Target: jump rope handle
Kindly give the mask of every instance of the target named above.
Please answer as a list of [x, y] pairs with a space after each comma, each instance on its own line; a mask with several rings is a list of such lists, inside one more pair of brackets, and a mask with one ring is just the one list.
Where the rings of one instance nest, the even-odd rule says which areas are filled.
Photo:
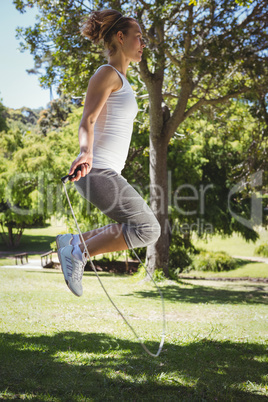
[[75, 170], [73, 174], [71, 175], [67, 175], [61, 178], [62, 183], [64, 183], [64, 185], [67, 181], [76, 177], [78, 171], [81, 170], [81, 165], [79, 165]]

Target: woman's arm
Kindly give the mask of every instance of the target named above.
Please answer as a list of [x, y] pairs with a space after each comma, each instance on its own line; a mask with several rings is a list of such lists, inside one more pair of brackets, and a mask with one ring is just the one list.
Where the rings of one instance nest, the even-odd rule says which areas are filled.
[[85, 101], [83, 113], [79, 128], [78, 135], [80, 147], [80, 153], [79, 155], [72, 164], [70, 168], [69, 175], [71, 175], [78, 166], [81, 165], [81, 171], [78, 172], [75, 178], [70, 181], [76, 181], [88, 174], [92, 168], [93, 156], [94, 128], [95, 123], [103, 107], [111, 93], [121, 88], [122, 82], [115, 70], [108, 66], [103, 66], [98, 72], [93, 75], [89, 81]]

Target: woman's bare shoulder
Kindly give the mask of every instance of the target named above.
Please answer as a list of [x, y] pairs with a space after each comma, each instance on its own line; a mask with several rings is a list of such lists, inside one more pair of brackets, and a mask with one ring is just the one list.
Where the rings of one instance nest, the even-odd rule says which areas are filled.
[[94, 73], [90, 80], [92, 81], [92, 80], [97, 84], [105, 85], [111, 87], [113, 91], [118, 90], [122, 85], [122, 81], [118, 74], [114, 69], [113, 67], [107, 65], [103, 65]]

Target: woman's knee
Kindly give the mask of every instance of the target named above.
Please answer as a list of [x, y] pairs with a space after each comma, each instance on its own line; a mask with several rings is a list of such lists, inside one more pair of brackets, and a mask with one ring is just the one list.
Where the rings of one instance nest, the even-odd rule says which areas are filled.
[[161, 234], [161, 227], [158, 221], [155, 219], [153, 222], [142, 224], [136, 226], [130, 225], [123, 225], [125, 226], [126, 236], [129, 240], [129, 244], [130, 242], [132, 244], [132, 248], [143, 247], [153, 244], [158, 240]]
[[158, 221], [155, 219], [154, 223], [152, 224], [151, 225], [150, 235], [148, 241], [147, 245], [154, 244], [159, 238], [161, 234], [161, 227]]

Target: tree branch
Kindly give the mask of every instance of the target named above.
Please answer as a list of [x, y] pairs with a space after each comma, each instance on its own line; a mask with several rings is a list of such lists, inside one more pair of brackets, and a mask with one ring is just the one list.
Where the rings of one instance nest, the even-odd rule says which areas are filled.
[[[188, 102], [189, 96], [189, 90], [186, 85], [180, 96], [175, 109], [172, 115], [168, 121], [166, 125], [165, 132], [167, 132], [167, 138], [168, 142], [180, 124], [197, 110], [204, 105], [215, 105], [219, 103], [223, 103], [227, 102], [231, 98], [236, 98], [237, 96], [250, 91], [250, 88], [246, 87], [240, 90], [215, 99], [207, 99], [201, 98], [196, 104], [191, 107], [184, 113], [182, 109], [184, 104]], [[187, 102], [186, 100], [187, 97]]]
[[172, 55], [169, 49], [165, 46], [165, 52], [166, 54], [173, 63], [179, 67], [180, 67], [181, 63], [180, 62], [176, 57]]
[[180, 95], [176, 95], [168, 92], [164, 92], [163, 95], [164, 98], [173, 98], [171, 99], [177, 98], [178, 100], [179, 96]]
[[77, 2], [86, 9], [91, 12], [92, 11], [93, 11], [90, 7], [85, 5], [83, 0], [82, 1], [78, 0], [75, 0], [75, 2]]
[[238, 29], [245, 27], [252, 19], [252, 17], [256, 15], [258, 11], [259, 12], [260, 11], [262, 7], [258, 7], [260, 6], [257, 4], [252, 11], [251, 14], [250, 14], [239, 24], [237, 26]]
[[182, 122], [183, 121], [188, 117], [191, 115], [202, 106], [205, 105], [215, 105], [219, 103], [223, 104], [224, 103], [229, 102], [227, 101], [231, 98], [236, 98], [237, 96], [247, 92], [252, 88], [246, 87], [238, 91], [223, 96], [215, 99], [207, 99], [203, 98], [199, 100], [196, 104], [191, 107], [185, 112], [183, 118]]
[[184, 43], [185, 51], [185, 55], [188, 56], [190, 52], [192, 35], [193, 19], [193, 5], [192, 5], [188, 7], [189, 9], [189, 17], [187, 21], [187, 25], [185, 39]]
[[145, 9], [149, 10], [151, 6], [152, 5], [150, 5], [143, 0], [139, 0], [142, 5], [143, 5]]
[[189, 97], [191, 93], [191, 87], [188, 82], [187, 84], [186, 82], [182, 84], [181, 91], [178, 98], [178, 101], [175, 108], [173, 113], [169, 119], [168, 119], [164, 128], [164, 130], [166, 133], [168, 142], [173, 134], [176, 130], [179, 125], [184, 119], [184, 111], [186, 108]]

